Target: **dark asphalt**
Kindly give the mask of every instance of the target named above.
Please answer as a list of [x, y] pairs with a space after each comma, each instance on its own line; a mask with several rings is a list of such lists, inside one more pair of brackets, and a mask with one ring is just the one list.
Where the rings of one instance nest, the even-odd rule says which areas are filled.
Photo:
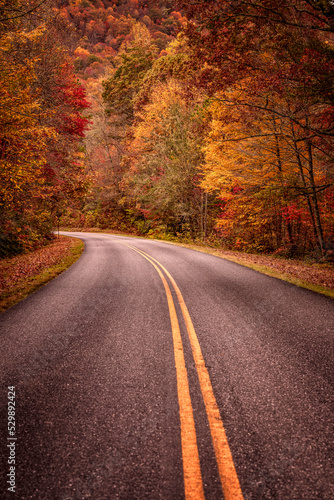
[[[330, 500], [334, 498], [333, 436], [334, 326], [334, 301], [219, 258], [166, 243], [100, 234], [70, 233], [84, 239], [86, 249], [79, 261], [63, 274], [0, 316], [1, 354], [1, 474], [0, 498], [69, 500], [74, 499], [184, 499], [178, 405], [172, 336], [165, 292], [159, 275], [147, 260], [120, 242], [129, 243], [153, 256], [171, 273], [180, 288], [193, 321], [220, 410], [243, 493], [245, 499]], [[182, 316], [175, 299], [181, 328], [194, 412], [206, 499], [223, 498], [202, 397]], [[16, 385], [16, 493], [8, 492], [7, 387]]]

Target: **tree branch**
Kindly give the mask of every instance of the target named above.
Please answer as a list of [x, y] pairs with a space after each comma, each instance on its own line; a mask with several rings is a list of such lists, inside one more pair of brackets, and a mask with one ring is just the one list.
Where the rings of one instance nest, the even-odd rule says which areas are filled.
[[0, 22], [4, 22], [16, 19], [22, 17], [23, 17], [35, 11], [36, 10], [48, 0], [42, 0], [41, 2], [31, 9], [25, 12], [24, 12], [12, 17], [4, 18], [0, 19]]

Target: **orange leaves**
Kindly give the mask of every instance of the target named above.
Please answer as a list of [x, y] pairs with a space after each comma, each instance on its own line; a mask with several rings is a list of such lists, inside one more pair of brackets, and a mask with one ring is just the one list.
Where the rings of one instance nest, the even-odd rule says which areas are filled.
[[42, 239], [48, 236], [52, 227], [53, 212], [61, 199], [63, 201], [85, 190], [84, 172], [78, 156], [78, 141], [82, 139], [88, 120], [80, 115], [82, 110], [88, 107], [83, 89], [79, 86], [67, 61], [67, 53], [60, 43], [58, 28], [53, 22], [43, 22], [43, 12], [39, 12], [39, 17], [32, 19], [28, 16], [20, 18], [1, 33], [0, 72], [0, 242], [5, 248], [0, 249], [2, 254], [29, 249]]
[[0, 171], [1, 175], [0, 190], [0, 208], [11, 206], [18, 202], [23, 190], [27, 190], [38, 174], [43, 162], [43, 150], [45, 150], [45, 135], [40, 132], [37, 120], [39, 109], [39, 102], [32, 96], [31, 87], [35, 78], [32, 64], [17, 66], [10, 60], [11, 50], [11, 44], [5, 39], [6, 52], [0, 54], [0, 65], [8, 69], [0, 72], [0, 87], [2, 91], [0, 95], [0, 143], [2, 144], [0, 160]]
[[[330, 233], [329, 213], [325, 213], [321, 192], [329, 188], [327, 168], [326, 153], [315, 146], [315, 138], [310, 139], [304, 128], [297, 125], [291, 102], [273, 93], [247, 101], [247, 82], [241, 81], [235, 87], [217, 94], [210, 107], [211, 117], [210, 131], [203, 150], [205, 159], [202, 186], [209, 192], [218, 191], [225, 201], [217, 226], [228, 244], [244, 250], [270, 251], [275, 249], [277, 245], [286, 247], [286, 253], [304, 252], [316, 244], [316, 238], [320, 247], [324, 246], [321, 219], [326, 220], [325, 230]], [[236, 183], [243, 187], [243, 191], [237, 194], [233, 188]], [[307, 110], [303, 110], [307, 118]]]
[[71, 253], [71, 249], [77, 244], [73, 239], [62, 237], [56, 239], [45, 247], [39, 249], [34, 252], [5, 259], [0, 261], [0, 311], [6, 302], [6, 296], [9, 294], [23, 292], [28, 283], [34, 279], [38, 275], [47, 269], [63, 262]]

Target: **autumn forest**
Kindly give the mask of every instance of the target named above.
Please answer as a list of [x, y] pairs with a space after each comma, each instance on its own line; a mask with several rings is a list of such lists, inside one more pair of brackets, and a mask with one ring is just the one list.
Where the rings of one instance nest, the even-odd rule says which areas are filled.
[[177, 241], [203, 241], [229, 249], [294, 258], [334, 259], [334, 3], [330, 0], [33, 0], [0, 0], [0, 257], [35, 249], [51, 239], [55, 227], [109, 229]]

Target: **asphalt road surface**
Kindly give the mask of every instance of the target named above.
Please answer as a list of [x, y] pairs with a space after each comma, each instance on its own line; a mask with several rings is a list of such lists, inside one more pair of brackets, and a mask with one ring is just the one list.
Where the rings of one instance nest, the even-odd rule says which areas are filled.
[[155, 499], [285, 499], [334, 499], [333, 448], [333, 372], [334, 301], [214, 256], [162, 242], [103, 234], [67, 233], [84, 239], [85, 250], [81, 258], [67, 271], [0, 317], [1, 353], [1, 498], [38, 499]]

